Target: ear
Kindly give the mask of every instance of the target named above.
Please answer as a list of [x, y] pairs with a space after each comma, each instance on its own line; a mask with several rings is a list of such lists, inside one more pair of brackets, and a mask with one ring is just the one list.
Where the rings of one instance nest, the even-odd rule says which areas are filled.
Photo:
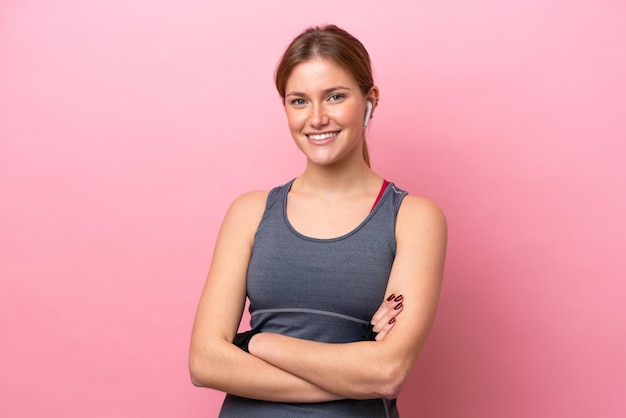
[[367, 100], [371, 102], [373, 105], [373, 111], [377, 106], [379, 101], [380, 93], [378, 87], [374, 85], [370, 89], [367, 95]]
[[369, 91], [366, 97], [366, 103], [367, 109], [365, 115], [364, 123], [364, 127], [368, 127], [369, 121], [373, 116], [373, 113], [378, 103], [379, 90], [376, 86], [372, 86]]

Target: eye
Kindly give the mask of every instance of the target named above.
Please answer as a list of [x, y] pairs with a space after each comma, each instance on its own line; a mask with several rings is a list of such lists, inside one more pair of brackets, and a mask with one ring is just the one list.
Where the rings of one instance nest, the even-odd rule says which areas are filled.
[[328, 100], [334, 102], [339, 101], [345, 97], [343, 94], [334, 94], [330, 96]]
[[298, 98], [291, 101], [291, 104], [295, 106], [302, 106], [306, 104], [306, 102], [305, 100], [301, 98]]

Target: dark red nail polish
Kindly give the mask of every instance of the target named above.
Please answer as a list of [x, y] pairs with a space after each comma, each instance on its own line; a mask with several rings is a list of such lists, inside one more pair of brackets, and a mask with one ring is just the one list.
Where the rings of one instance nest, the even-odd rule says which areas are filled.
[[403, 298], [403, 297], [404, 296], [400, 295], [398, 296], [394, 299], [396, 302], [400, 302]]
[[387, 301], [390, 301], [394, 299], [395, 298], [395, 294], [391, 294], [387, 299]]
[[394, 310], [398, 310], [403, 306], [402, 303], [398, 303], [394, 308]]
[[394, 323], [395, 323], [396, 319], [395, 321], [395, 318], [391, 318], [389, 321], [389, 323], [390, 325]]

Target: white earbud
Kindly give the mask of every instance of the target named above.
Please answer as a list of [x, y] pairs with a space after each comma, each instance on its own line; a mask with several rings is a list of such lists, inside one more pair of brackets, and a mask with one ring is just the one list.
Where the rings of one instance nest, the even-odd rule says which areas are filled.
[[368, 100], [366, 104], [367, 106], [367, 110], [365, 114], [364, 125], [364, 127], [367, 127], [371, 116], [373, 106], [371, 101]]

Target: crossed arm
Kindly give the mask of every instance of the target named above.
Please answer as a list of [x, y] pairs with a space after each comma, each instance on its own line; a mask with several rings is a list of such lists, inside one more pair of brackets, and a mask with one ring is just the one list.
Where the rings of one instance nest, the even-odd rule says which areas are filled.
[[[218, 237], [212, 263], [197, 311], [190, 347], [190, 374], [194, 385], [209, 387], [244, 397], [277, 402], [317, 402], [348, 398], [359, 399], [397, 396], [425, 341], [435, 314], [443, 272], [447, 234], [445, 219], [439, 209], [428, 200], [407, 196], [403, 201], [397, 220], [397, 251], [387, 288], [403, 295], [402, 308], [394, 311], [397, 301], [384, 301], [372, 320], [379, 334], [376, 341], [365, 341], [342, 344], [331, 344], [302, 340], [272, 333], [259, 333], [251, 339], [248, 354], [232, 344], [244, 309], [246, 276], [254, 234], [263, 212], [267, 193], [254, 191], [237, 199], [228, 211]], [[402, 315], [389, 323], [402, 310]]]

